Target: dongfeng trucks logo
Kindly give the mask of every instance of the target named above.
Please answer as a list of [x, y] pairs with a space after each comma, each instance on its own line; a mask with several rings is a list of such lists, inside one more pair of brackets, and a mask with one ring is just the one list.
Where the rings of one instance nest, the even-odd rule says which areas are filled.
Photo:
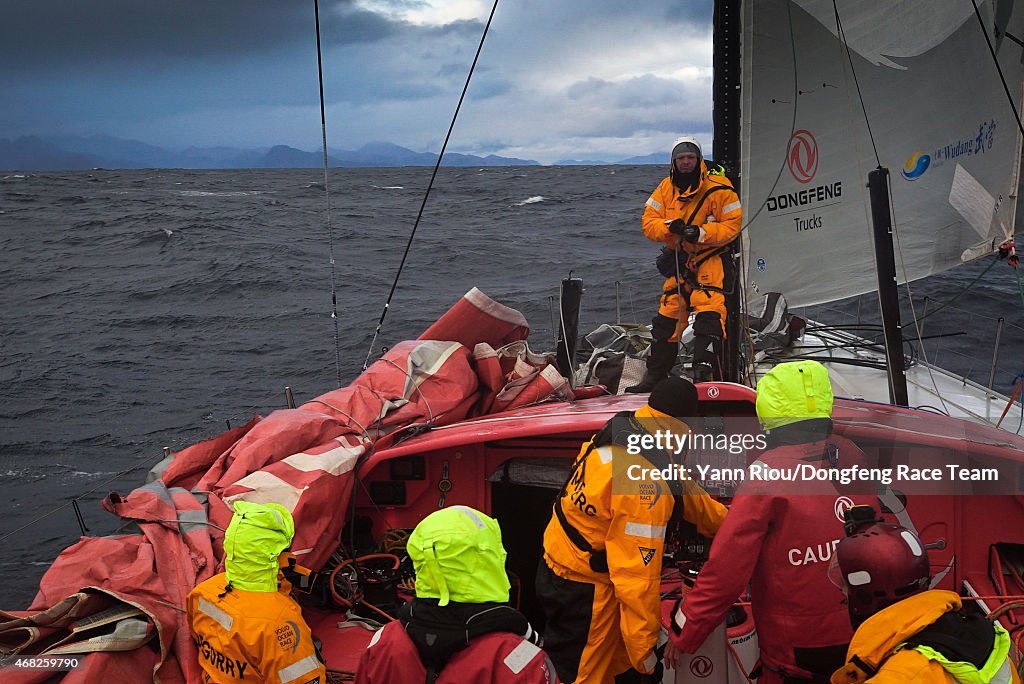
[[901, 172], [901, 176], [906, 180], [913, 181], [922, 176], [929, 167], [931, 160], [929, 155], [922, 152], [915, 152], [908, 157]]
[[787, 162], [790, 172], [796, 181], [802, 184], [809, 183], [815, 176], [818, 165], [818, 148], [815, 138], [809, 131], [801, 129], [793, 133], [790, 139], [787, 155]]
[[846, 509], [851, 508], [856, 504], [848, 497], [842, 496], [835, 500], [834, 505], [834, 512], [837, 518], [841, 522], [845, 522], [845, 513]]

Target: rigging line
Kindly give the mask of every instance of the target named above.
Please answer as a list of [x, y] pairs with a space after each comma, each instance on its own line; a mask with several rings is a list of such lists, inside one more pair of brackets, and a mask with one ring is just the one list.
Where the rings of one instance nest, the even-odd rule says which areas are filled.
[[498, 0], [494, 0], [490, 13], [483, 31], [473, 60], [443, 143], [435, 164], [399, 266], [376, 328], [374, 332], [362, 370], [366, 370], [373, 351], [374, 344], [380, 333], [412, 245], [427, 202], [462, 105], [497, 7]]
[[336, 381], [338, 387], [342, 386], [341, 375], [339, 329], [337, 310], [336, 263], [334, 251], [334, 236], [331, 215], [330, 195], [328, 187], [328, 159], [323, 72], [319, 10], [318, 0], [314, 1], [319, 93], [319, 102], [322, 133], [323, 175], [324, 191], [326, 210], [326, 222], [328, 231], [329, 245], [330, 276], [332, 309], [331, 314], [334, 330]]
[[[938, 387], [922, 336], [920, 322], [923, 318], [919, 319], [917, 315], [910, 284], [910, 280], [904, 258], [898, 225], [895, 214], [895, 204], [892, 200], [891, 176], [886, 173], [887, 190], [889, 201], [892, 233], [896, 241], [896, 251], [900, 260], [900, 266], [903, 272], [905, 281], [904, 285], [910, 305], [910, 310], [913, 321], [914, 330], [920, 343], [920, 351], [924, 361], [924, 366], [935, 393], [944, 411], [949, 414], [949, 409]], [[899, 331], [900, 337], [903, 341], [902, 329]], [[900, 353], [903, 353], [903, 345], [901, 344]]]
[[833, 0], [834, 15], [836, 21], [838, 36], [845, 50], [862, 110], [865, 124], [869, 136], [876, 161], [876, 165], [880, 167], [881, 163], [870, 122], [867, 113], [863, 95], [857, 77], [848, 43], [845, 37], [845, 33], [840, 18], [836, 0]]
[[[1013, 112], [1020, 131], [1024, 135], [1024, 126], [1002, 70], [988, 31], [981, 16], [979, 8], [976, 0], [971, 0], [979, 23], [979, 26], [985, 38], [989, 51], [1003, 87], [1008, 101]], [[1020, 44], [1020, 41], [1011, 36], [1015, 43]]]
[[[941, 310], [951, 305], [960, 297], [964, 294], [980, 280], [1000, 259], [996, 256], [990, 263], [973, 281], [963, 288], [951, 299], [937, 308], [916, 319], [915, 322], [918, 322], [931, 316]], [[910, 294], [908, 288], [908, 296]]]
[[[836, 0], [832, 1], [837, 30], [837, 35], [847, 56], [847, 60], [861, 107], [864, 122], [875, 158], [877, 168], [882, 168], [882, 166], [870, 121], [867, 112], [863, 94], [859, 83], [849, 47], [839, 13]], [[896, 250], [900, 259], [900, 265], [903, 271], [906, 289], [911, 302], [913, 301], [898, 229], [898, 225], [895, 215], [895, 205], [891, 200], [892, 196], [891, 187], [887, 174], [887, 192], [889, 196], [891, 227], [892, 233], [896, 241]], [[948, 412], [948, 408], [938, 389], [926, 351], [922, 342], [922, 355], [925, 361], [925, 368], [936, 394], [944, 409]], [[914, 327], [919, 339], [921, 335], [916, 310], [911, 306], [911, 311], [914, 321]], [[901, 345], [900, 354], [904, 353]]]

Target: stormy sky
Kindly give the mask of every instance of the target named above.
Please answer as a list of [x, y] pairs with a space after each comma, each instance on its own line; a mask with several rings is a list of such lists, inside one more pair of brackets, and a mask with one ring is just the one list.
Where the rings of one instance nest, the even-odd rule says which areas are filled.
[[[313, 152], [321, 143], [313, 0], [88, 0], [2, 0], [0, 92], [0, 137], [107, 134], [173, 148], [189, 145], [255, 147], [285, 144]], [[675, 136], [691, 132], [710, 144], [711, 0], [500, 0], [448, 150], [542, 160], [630, 157], [666, 149]], [[390, 141], [418, 151], [439, 151], [491, 7], [491, 0], [321, 0], [320, 7], [329, 148], [352, 149], [372, 141]]]

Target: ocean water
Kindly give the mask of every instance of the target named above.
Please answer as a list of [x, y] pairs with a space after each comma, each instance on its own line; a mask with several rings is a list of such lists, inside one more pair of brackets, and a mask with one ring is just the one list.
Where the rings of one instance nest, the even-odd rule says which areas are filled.
[[[291, 387], [299, 403], [351, 380], [388, 345], [417, 335], [473, 286], [525, 314], [532, 327], [530, 343], [535, 350], [554, 349], [550, 301], [568, 274], [584, 280], [581, 333], [616, 319], [616, 282], [621, 320], [649, 322], [662, 281], [652, 267], [657, 248], [639, 232], [639, 215], [650, 191], [664, 174], [660, 166], [442, 168], [435, 183], [378, 338], [371, 344], [423, 198], [432, 169], [331, 169], [328, 183], [330, 212], [320, 170], [189, 171], [163, 170], [0, 175], [0, 561], [0, 609], [24, 609], [52, 558], [82, 534], [71, 502], [77, 499], [90, 536], [113, 533], [118, 521], [98, 505], [107, 492], [135, 489], [166, 447], [178, 450], [252, 416], [285, 406], [285, 387]], [[926, 332], [972, 333], [945, 338], [939, 363], [987, 384], [992, 342], [979, 340], [979, 331], [994, 332], [996, 316], [1006, 317], [995, 388], [1004, 392], [1024, 364], [1024, 307], [1011, 270], [999, 263]], [[914, 285], [915, 296], [947, 302], [989, 265], [987, 259]], [[851, 300], [805, 312], [825, 320], [855, 317], [859, 302]], [[875, 299], [864, 297], [858, 306], [865, 321], [875, 315]]]

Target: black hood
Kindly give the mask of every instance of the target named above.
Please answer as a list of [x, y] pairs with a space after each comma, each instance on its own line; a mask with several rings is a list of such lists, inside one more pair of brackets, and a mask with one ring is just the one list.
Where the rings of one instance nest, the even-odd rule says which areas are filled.
[[428, 671], [439, 673], [455, 653], [466, 647], [473, 638], [492, 632], [510, 632], [536, 642], [540, 639], [524, 615], [507, 605], [495, 603], [463, 604], [453, 602], [443, 606], [438, 606], [438, 599], [416, 599], [400, 607], [399, 619], [416, 647], [421, 660]]

